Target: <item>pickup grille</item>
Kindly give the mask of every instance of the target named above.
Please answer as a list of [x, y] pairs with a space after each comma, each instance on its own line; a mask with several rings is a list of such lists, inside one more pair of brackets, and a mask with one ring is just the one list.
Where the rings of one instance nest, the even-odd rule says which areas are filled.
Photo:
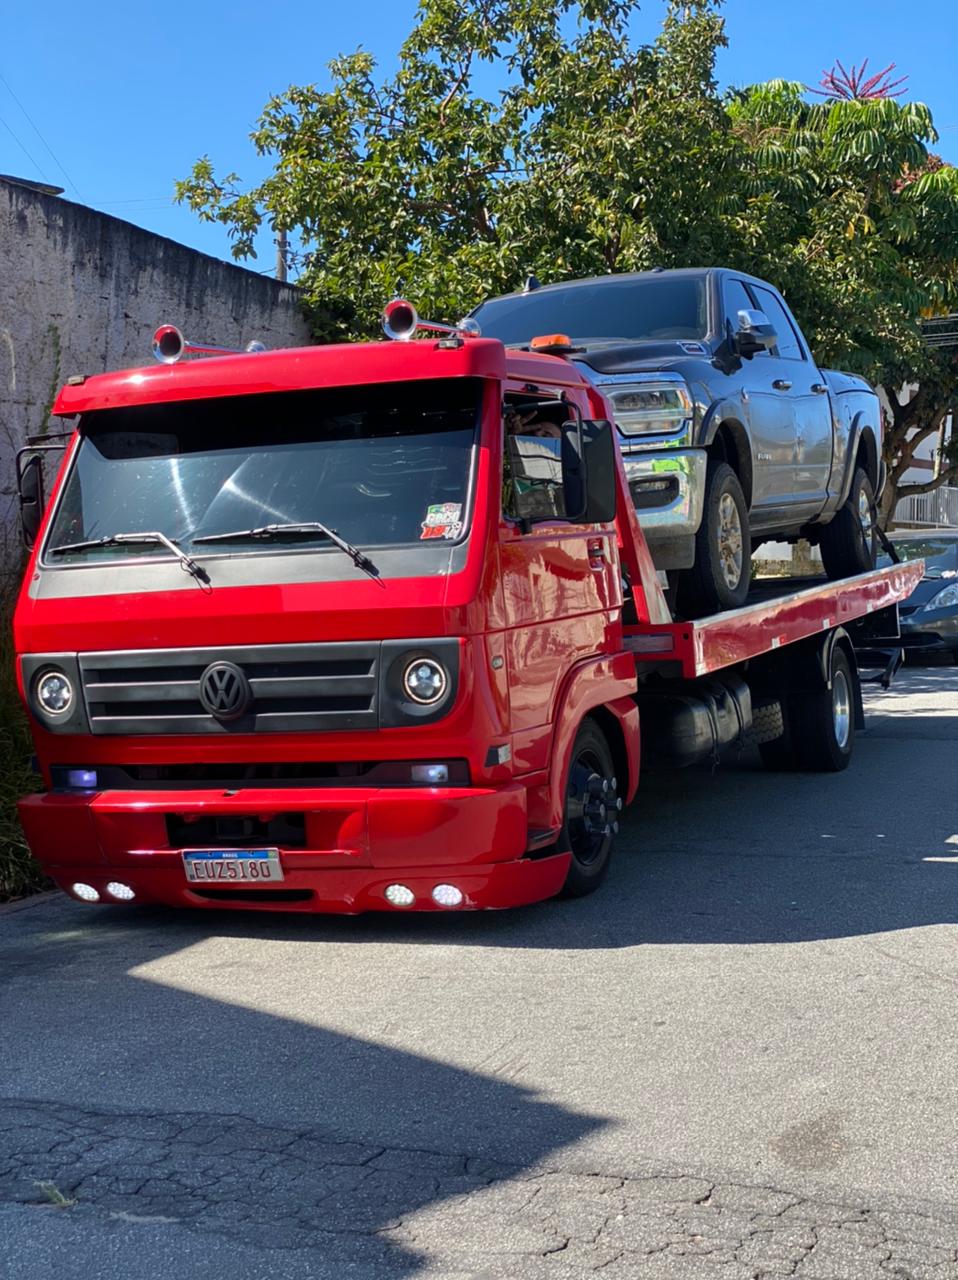
[[[95, 734], [207, 734], [339, 730], [374, 727], [378, 724], [377, 694], [380, 644], [368, 643], [285, 645], [204, 649], [121, 651], [81, 654], [78, 661], [91, 731]], [[218, 661], [233, 664], [245, 677], [252, 698], [245, 712], [231, 720], [211, 713], [201, 700], [200, 681], [207, 668]]]

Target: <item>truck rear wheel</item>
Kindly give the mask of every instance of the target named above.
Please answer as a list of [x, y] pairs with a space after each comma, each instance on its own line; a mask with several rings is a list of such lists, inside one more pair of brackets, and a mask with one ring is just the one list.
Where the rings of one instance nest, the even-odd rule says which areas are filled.
[[697, 617], [743, 605], [748, 594], [750, 579], [751, 544], [747, 506], [741, 485], [735, 471], [725, 462], [713, 461], [708, 464], [702, 523], [695, 537], [695, 562], [691, 569], [683, 573], [679, 587], [680, 612], [689, 617]]
[[876, 514], [874, 491], [870, 480], [862, 467], [856, 467], [848, 498], [829, 524], [823, 526], [820, 537], [820, 549], [823, 563], [828, 576], [832, 581], [866, 572], [875, 567], [877, 552]]
[[607, 872], [618, 827], [617, 817], [622, 803], [618, 796], [613, 760], [606, 738], [593, 720], [587, 718], [581, 724], [574, 743], [566, 786], [565, 815], [562, 846], [571, 850], [572, 858], [566, 881], [560, 893], [561, 897], [580, 897], [592, 893], [599, 887]]
[[854, 740], [856, 685], [851, 663], [843, 647], [837, 644], [831, 649], [830, 666], [830, 687], [792, 694], [785, 705], [784, 735], [774, 740], [761, 744], [759, 748], [765, 767], [774, 770], [800, 770], [824, 772], [844, 771], [851, 759]]

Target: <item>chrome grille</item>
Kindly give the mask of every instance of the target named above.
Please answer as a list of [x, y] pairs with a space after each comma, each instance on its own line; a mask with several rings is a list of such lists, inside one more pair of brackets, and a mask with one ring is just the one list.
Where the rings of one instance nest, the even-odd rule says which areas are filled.
[[[91, 732], [95, 734], [228, 734], [256, 732], [318, 731], [378, 726], [377, 695], [380, 644], [364, 643], [245, 646], [199, 649], [120, 651], [81, 654], [78, 661]], [[200, 679], [208, 666], [221, 660], [242, 668], [254, 698], [247, 714], [226, 722], [207, 712], [199, 698]]]

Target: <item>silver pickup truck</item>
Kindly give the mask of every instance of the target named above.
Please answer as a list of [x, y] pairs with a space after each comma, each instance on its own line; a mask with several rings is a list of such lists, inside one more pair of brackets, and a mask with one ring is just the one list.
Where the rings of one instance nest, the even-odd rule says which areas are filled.
[[728, 269], [702, 268], [610, 276], [540, 287], [532, 279], [524, 292], [488, 300], [471, 313], [484, 334], [512, 346], [525, 346], [539, 335], [564, 334], [574, 360], [611, 401], [631, 491], [658, 569], [678, 571], [679, 606], [689, 616], [742, 604], [748, 592], [751, 550], [764, 541], [805, 539], [819, 546], [828, 577], [839, 578], [867, 570], [876, 562], [875, 506], [884, 478], [881, 456], [881, 408], [875, 392], [858, 376], [818, 368], [802, 334], [781, 295], [769, 283]]

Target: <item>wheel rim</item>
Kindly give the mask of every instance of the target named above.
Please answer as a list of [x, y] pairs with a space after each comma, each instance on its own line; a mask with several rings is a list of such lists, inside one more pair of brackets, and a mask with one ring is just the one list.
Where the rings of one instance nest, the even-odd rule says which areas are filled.
[[618, 827], [616, 815], [621, 803], [617, 796], [617, 781], [614, 777], [605, 776], [603, 763], [594, 751], [586, 749], [577, 754], [570, 769], [566, 807], [566, 826], [573, 856], [580, 865], [586, 867], [593, 866], [602, 860]]
[[860, 526], [866, 545], [870, 543], [873, 530], [873, 520], [872, 503], [866, 491], [862, 488], [859, 492], [858, 502]]
[[843, 749], [847, 746], [851, 732], [851, 698], [848, 680], [843, 670], [837, 670], [833, 676], [832, 695], [832, 707], [834, 735], [838, 746]]
[[718, 504], [718, 547], [721, 569], [726, 585], [731, 589], [735, 589], [741, 580], [743, 565], [743, 551], [744, 547], [741, 520], [737, 506], [731, 494], [723, 493]]

